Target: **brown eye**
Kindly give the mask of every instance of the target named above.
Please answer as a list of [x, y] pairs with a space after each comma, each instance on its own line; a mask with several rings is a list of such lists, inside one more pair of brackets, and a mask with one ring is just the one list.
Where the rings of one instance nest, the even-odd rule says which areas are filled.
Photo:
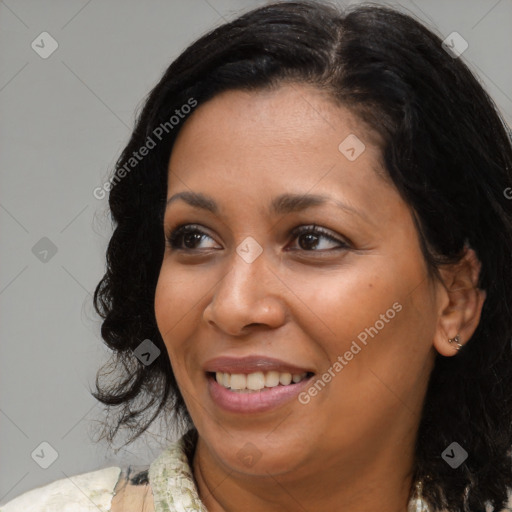
[[191, 223], [190, 225], [184, 225], [180, 226], [171, 232], [166, 238], [167, 244], [171, 249], [176, 250], [192, 251], [196, 250], [196, 245], [198, 244], [206, 238], [212, 238], [203, 231], [199, 229]]
[[[303, 250], [309, 252], [325, 252], [329, 250], [342, 250], [350, 247], [347, 243], [333, 236], [329, 231], [314, 225], [310, 226], [302, 226], [291, 231], [292, 236], [298, 240], [299, 250]], [[213, 240], [209, 235], [193, 224], [179, 226], [170, 233], [166, 238], [167, 245], [173, 250], [192, 251], [198, 250], [197, 247], [202, 241], [208, 239]], [[334, 247], [323, 249], [318, 247], [322, 245], [322, 240], [328, 240]]]
[[[314, 225], [312, 226], [302, 226], [292, 231], [292, 235], [299, 240], [299, 245], [300, 249], [310, 252], [323, 252], [327, 250], [348, 249], [349, 245], [343, 241], [331, 235], [329, 231]], [[332, 249], [325, 249], [315, 250], [320, 245], [319, 241], [323, 239], [332, 242], [336, 247]]]

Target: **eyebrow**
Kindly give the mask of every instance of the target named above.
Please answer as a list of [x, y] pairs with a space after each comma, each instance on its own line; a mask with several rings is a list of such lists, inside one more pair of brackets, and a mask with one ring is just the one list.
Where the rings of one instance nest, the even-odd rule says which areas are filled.
[[[326, 204], [330, 202], [349, 213], [355, 214], [367, 222], [372, 223], [365, 214], [331, 196], [314, 194], [303, 195], [286, 193], [275, 197], [270, 204], [270, 212], [276, 215], [298, 212], [314, 207]], [[167, 207], [177, 200], [182, 200], [194, 208], [206, 210], [217, 215], [220, 209], [214, 199], [201, 193], [185, 191], [173, 195], [167, 200], [166, 207]]]

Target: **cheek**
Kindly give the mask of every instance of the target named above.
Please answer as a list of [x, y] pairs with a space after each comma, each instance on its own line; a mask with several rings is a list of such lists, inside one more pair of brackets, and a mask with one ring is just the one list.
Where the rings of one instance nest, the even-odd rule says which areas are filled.
[[[372, 403], [376, 414], [387, 415], [398, 411], [405, 405], [412, 410], [428, 379], [432, 352], [432, 342], [435, 329], [435, 312], [431, 305], [428, 285], [425, 281], [411, 293], [411, 277], [404, 274], [403, 279], [388, 283], [388, 286], [377, 287], [375, 282], [371, 292], [367, 292], [359, 310], [351, 309], [358, 323], [344, 339], [343, 347], [338, 343], [338, 353], [350, 360], [343, 371], [343, 378], [338, 381], [338, 390], [341, 394], [346, 387], [357, 389], [356, 395], [348, 398], [348, 409], [358, 408], [358, 401], [364, 397], [365, 403]], [[338, 321], [338, 329], [343, 329], [343, 321], [340, 317]]]
[[392, 283], [386, 281], [390, 275], [377, 272], [368, 265], [348, 266], [336, 272], [331, 271], [323, 274], [317, 272], [302, 274], [299, 280], [296, 276], [289, 276], [290, 287], [298, 299], [295, 320], [303, 331], [310, 334], [311, 339], [320, 341], [331, 357], [345, 351], [355, 337], [366, 327], [375, 323], [381, 313], [385, 313], [393, 304], [393, 299], [397, 294]]
[[[286, 281], [294, 284], [291, 288], [300, 301], [294, 320], [327, 357], [324, 361], [327, 366], [334, 364], [338, 357], [347, 354], [348, 364], [353, 369], [349, 372], [363, 384], [366, 380], [360, 373], [361, 368], [372, 368], [381, 372], [383, 378], [393, 384], [398, 373], [404, 374], [413, 372], [423, 364], [431, 344], [435, 322], [428, 286], [421, 263], [414, 264], [414, 257], [406, 262], [394, 257], [394, 265], [388, 256], [380, 258], [367, 257], [365, 263], [351, 266], [347, 263], [346, 269], [333, 273], [303, 275], [300, 279], [292, 279], [290, 275]], [[365, 385], [372, 386], [368, 380]]]
[[157, 325], [164, 342], [167, 336], [167, 332], [170, 328], [174, 317], [177, 304], [175, 293], [176, 288], [167, 275], [163, 267], [160, 272], [155, 292], [154, 306]]
[[190, 342], [199, 338], [197, 331], [201, 328], [204, 309], [207, 307], [209, 295], [207, 291], [212, 289], [219, 280], [218, 273], [208, 268], [201, 269], [197, 266], [191, 265], [187, 266], [164, 260], [159, 276], [155, 292], [154, 306], [156, 322], [166, 348], [175, 375], [181, 386], [189, 387], [185, 384], [192, 376], [185, 370], [197, 366], [198, 344]]
[[[334, 375], [325, 389], [316, 398], [316, 420], [337, 424], [346, 422], [346, 418], [352, 418], [351, 425], [346, 427], [347, 440], [361, 435], [365, 428], [367, 437], [371, 438], [376, 424], [391, 426], [398, 415], [412, 411], [416, 408], [428, 378], [428, 362], [431, 331], [419, 329], [417, 304], [398, 290], [388, 294], [372, 285], [372, 293], [366, 292], [364, 301], [356, 302], [358, 307], [338, 308], [338, 317], [332, 316], [331, 330], [335, 335], [322, 338], [323, 348], [327, 354], [328, 362], [322, 371]], [[329, 429], [329, 434], [336, 438], [340, 433]], [[344, 320], [352, 315], [350, 322]]]
[[191, 334], [190, 328], [194, 315], [193, 305], [198, 301], [194, 301], [194, 291], [188, 286], [188, 282], [164, 265], [161, 270], [155, 292], [154, 306], [156, 322], [166, 348], [168, 357], [183, 398], [187, 401], [192, 388], [188, 383], [188, 376], [184, 362], [187, 358], [187, 341]]
[[177, 348], [176, 344], [187, 337], [190, 326], [195, 317], [195, 312], [194, 305], [198, 303], [199, 295], [194, 286], [194, 281], [187, 278], [177, 272], [164, 263], [161, 269], [155, 292], [155, 298], [154, 302], [155, 316], [158, 328], [170, 354], [174, 352]]

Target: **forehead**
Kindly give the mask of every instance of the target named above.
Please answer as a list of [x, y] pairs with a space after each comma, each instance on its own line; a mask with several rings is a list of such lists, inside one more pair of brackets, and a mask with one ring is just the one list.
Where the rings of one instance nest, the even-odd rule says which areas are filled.
[[308, 192], [335, 195], [366, 210], [375, 210], [377, 215], [388, 215], [390, 201], [400, 201], [397, 191], [387, 178], [381, 163], [381, 152], [375, 135], [348, 109], [335, 104], [325, 93], [311, 86], [294, 84], [283, 86], [275, 90], [251, 91], [226, 91], [199, 106], [185, 122], [175, 142], [169, 163], [168, 197], [177, 192], [191, 190], [219, 196], [265, 198], [265, 202], [282, 191], [299, 194]]
[[[268, 141], [274, 144], [299, 145], [298, 150], [317, 144], [319, 140], [329, 135], [339, 139], [344, 134], [358, 132], [367, 142], [377, 146], [378, 135], [366, 126], [347, 108], [336, 103], [327, 92], [310, 85], [286, 83], [277, 88], [251, 91], [233, 90], [222, 92], [203, 104], [199, 105], [184, 124], [178, 136], [178, 140], [185, 138], [191, 130], [202, 138], [213, 139], [218, 135], [223, 137], [230, 135], [239, 139], [245, 138], [254, 145]], [[200, 139], [194, 142], [201, 144]]]

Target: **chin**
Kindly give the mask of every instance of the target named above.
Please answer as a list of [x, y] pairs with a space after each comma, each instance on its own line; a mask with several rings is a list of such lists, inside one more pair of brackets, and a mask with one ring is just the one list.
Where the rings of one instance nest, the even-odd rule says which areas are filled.
[[268, 440], [269, 430], [253, 436], [246, 433], [233, 433], [232, 437], [225, 433], [225, 442], [214, 444], [215, 456], [219, 458], [228, 471], [232, 471], [253, 476], [260, 476], [277, 475], [289, 472], [303, 463], [305, 454], [302, 447], [290, 444], [288, 447], [285, 440], [273, 435], [273, 441]]

